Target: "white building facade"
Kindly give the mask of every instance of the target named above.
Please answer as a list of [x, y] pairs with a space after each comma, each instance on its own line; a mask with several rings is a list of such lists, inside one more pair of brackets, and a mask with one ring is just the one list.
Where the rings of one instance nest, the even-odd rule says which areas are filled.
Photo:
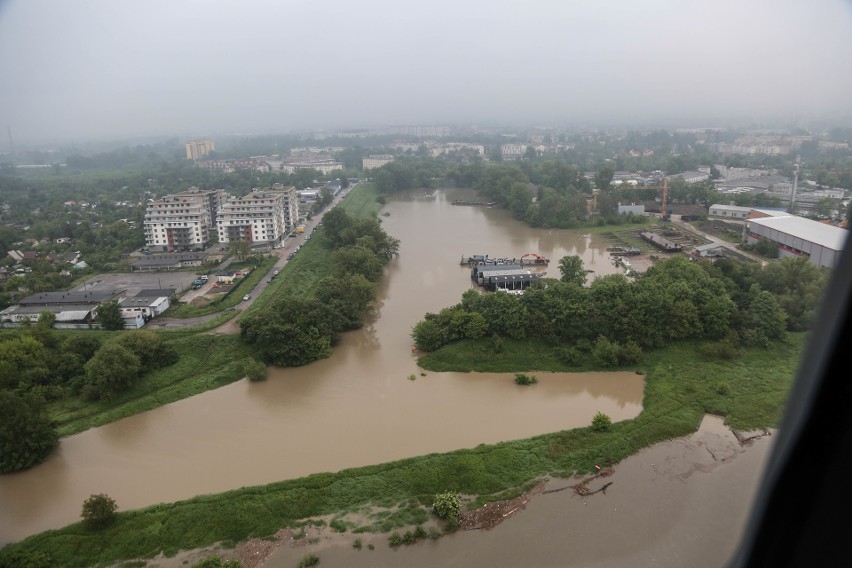
[[286, 187], [277, 184], [271, 188], [255, 189], [249, 194], [240, 198], [232, 197], [223, 204], [217, 217], [217, 229], [220, 244], [238, 241], [245, 241], [251, 244], [274, 243], [292, 232], [298, 224], [299, 213], [297, 193], [294, 186]]
[[394, 161], [394, 156], [385, 154], [383, 155], [373, 155], [366, 157], [362, 158], [362, 169], [366, 170], [378, 168]]
[[179, 251], [200, 250], [207, 247], [210, 241], [210, 232], [215, 229], [215, 220], [218, 209], [228, 196], [224, 190], [200, 190], [196, 188], [191, 188], [186, 191], [148, 202], [144, 222], [146, 245], [149, 249], [174, 252]]

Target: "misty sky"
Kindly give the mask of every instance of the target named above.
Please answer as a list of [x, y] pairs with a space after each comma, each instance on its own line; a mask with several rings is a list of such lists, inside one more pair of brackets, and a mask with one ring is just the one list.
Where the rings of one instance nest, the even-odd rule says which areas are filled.
[[424, 3], [399, 0], [0, 0], [0, 127], [10, 126], [17, 140], [162, 135], [199, 136], [238, 132], [286, 132], [313, 128], [372, 127], [394, 124], [487, 123], [553, 125], [601, 121], [631, 123], [734, 119], [787, 119], [852, 113], [852, 1], [738, 0], [571, 0], [432, 0]]

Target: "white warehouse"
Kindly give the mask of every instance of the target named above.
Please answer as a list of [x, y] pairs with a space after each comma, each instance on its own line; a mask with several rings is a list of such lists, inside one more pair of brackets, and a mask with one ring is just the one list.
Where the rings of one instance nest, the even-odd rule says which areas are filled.
[[815, 266], [832, 268], [837, 265], [847, 237], [847, 230], [797, 216], [789, 215], [785, 216], [756, 218], [747, 220], [747, 241], [752, 244], [760, 240], [767, 240], [777, 247], [781, 257], [807, 257]]

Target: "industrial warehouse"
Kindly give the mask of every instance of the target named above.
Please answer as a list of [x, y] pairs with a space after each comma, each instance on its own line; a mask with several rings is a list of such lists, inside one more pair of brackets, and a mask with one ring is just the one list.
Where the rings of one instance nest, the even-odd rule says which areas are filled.
[[750, 245], [762, 240], [767, 241], [777, 247], [781, 257], [806, 257], [815, 266], [833, 268], [838, 263], [848, 232], [844, 229], [793, 215], [782, 215], [778, 216], [747, 219], [746, 239]]

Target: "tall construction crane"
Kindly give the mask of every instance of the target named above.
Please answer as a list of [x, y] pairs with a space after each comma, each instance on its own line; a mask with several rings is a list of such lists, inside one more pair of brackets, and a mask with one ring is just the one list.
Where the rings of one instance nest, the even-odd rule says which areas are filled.
[[[665, 221], [669, 221], [670, 217], [668, 209], [668, 178], [663, 178], [661, 186], [628, 186], [625, 188], [623, 183], [618, 189], [631, 189], [640, 190], [649, 189], [661, 191], [661, 220]], [[594, 196], [595, 202], [595, 210], [596, 208], [596, 195]]]

